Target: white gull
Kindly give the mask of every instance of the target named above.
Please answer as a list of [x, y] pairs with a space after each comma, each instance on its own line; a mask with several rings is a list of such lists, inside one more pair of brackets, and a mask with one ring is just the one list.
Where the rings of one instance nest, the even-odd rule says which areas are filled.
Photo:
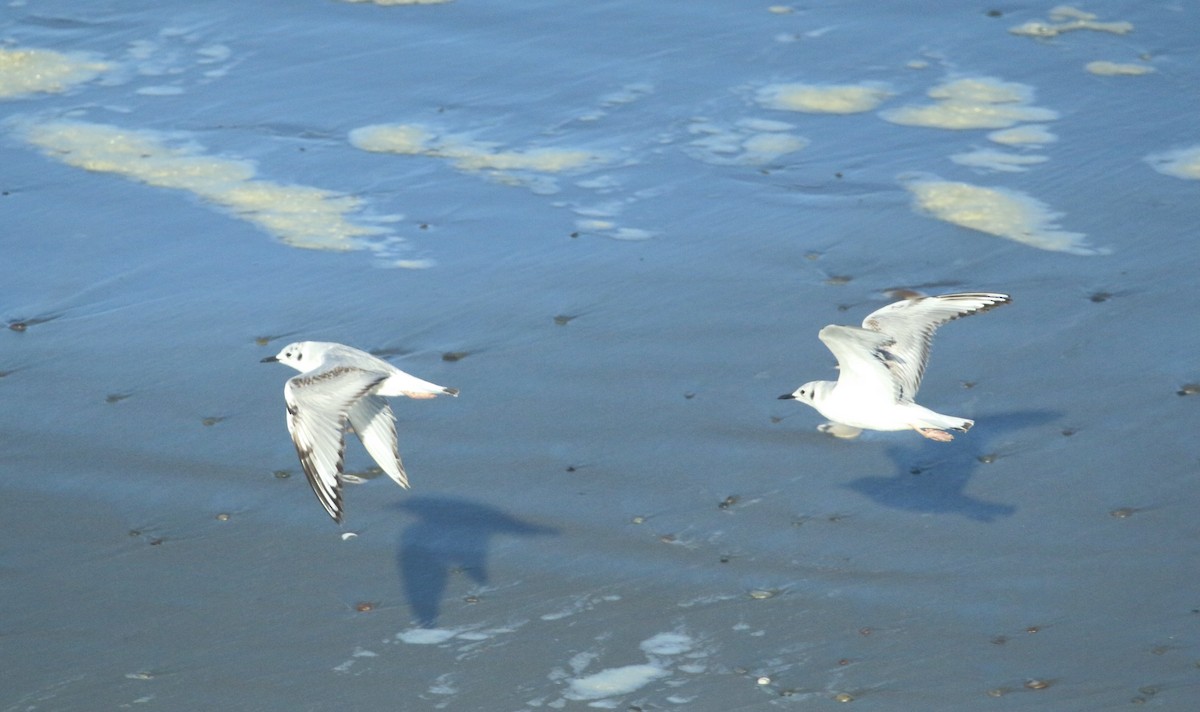
[[413, 376], [366, 352], [337, 343], [305, 341], [289, 344], [274, 356], [264, 358], [261, 362], [279, 362], [301, 371], [301, 375], [289, 379], [285, 386], [287, 425], [307, 479], [325, 510], [337, 522], [342, 522], [342, 500], [344, 432], [347, 419], [373, 459], [401, 487], [408, 488], [409, 484], [398, 450], [394, 415], [384, 396], [405, 396], [422, 399], [443, 395], [457, 396], [459, 390], [440, 386]]
[[983, 312], [1011, 301], [1008, 295], [996, 293], [958, 293], [931, 297], [919, 297], [890, 304], [868, 315], [861, 327], [830, 325], [820, 330], [819, 337], [838, 360], [839, 376], [837, 381], [812, 381], [779, 398], [796, 400], [814, 408], [832, 422], [821, 427], [822, 431], [845, 437], [855, 437], [864, 429], [890, 431], [913, 429], [925, 437], [942, 443], [954, 439], [947, 430], [968, 431], [975, 422], [969, 419], [941, 414], [919, 405], [914, 401], [928, 362], [933, 334], [944, 323], [961, 317]]

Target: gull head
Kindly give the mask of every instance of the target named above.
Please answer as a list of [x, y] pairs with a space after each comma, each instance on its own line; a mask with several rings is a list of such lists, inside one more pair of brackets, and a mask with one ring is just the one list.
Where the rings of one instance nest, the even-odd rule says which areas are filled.
[[779, 396], [780, 400], [796, 400], [816, 408], [816, 403], [824, 398], [828, 392], [836, 383], [828, 381], [815, 381], [804, 384], [793, 392]]
[[261, 359], [262, 364], [276, 362], [284, 364], [303, 372], [312, 370], [320, 365], [324, 359], [327, 345], [320, 342], [310, 342], [306, 341], [288, 344], [276, 355]]

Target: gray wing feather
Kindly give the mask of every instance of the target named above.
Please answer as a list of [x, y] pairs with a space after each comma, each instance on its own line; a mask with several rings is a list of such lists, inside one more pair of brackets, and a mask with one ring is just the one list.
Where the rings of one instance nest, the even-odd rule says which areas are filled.
[[396, 483], [405, 488], [410, 486], [398, 451], [397, 438], [394, 415], [386, 399], [377, 395], [365, 395], [351, 405], [347, 413], [350, 422], [359, 438], [368, 452], [376, 462]]
[[329, 515], [337, 522], [342, 522], [342, 505], [340, 476], [343, 472], [344, 430], [348, 408], [388, 376], [344, 366], [337, 366], [317, 373], [305, 373], [288, 380], [285, 386], [285, 398], [288, 413], [287, 424], [307, 479], [318, 499]]
[[851, 326], [829, 325], [820, 330], [819, 337], [837, 359], [839, 371], [837, 387], [842, 392], [854, 392], [861, 399], [900, 399], [902, 395], [889, 367], [887, 350], [894, 342], [890, 336], [874, 331]]
[[891, 338], [892, 344], [883, 347], [887, 356], [886, 365], [895, 379], [902, 398], [910, 400], [916, 396], [928, 363], [933, 335], [942, 324], [958, 318], [984, 312], [1012, 301], [1008, 295], [996, 293], [959, 293], [906, 300], [888, 305], [867, 316], [862, 328], [884, 334]]

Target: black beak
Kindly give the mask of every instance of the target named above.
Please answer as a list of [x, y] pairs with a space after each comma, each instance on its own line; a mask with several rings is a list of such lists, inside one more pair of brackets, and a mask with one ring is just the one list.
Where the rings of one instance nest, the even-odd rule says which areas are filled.
[[278, 362], [279, 359], [275, 356], [270, 356], [264, 358], [260, 360], [260, 363], [267, 363]]
[[795, 399], [795, 398], [794, 394], [788, 393], [790, 394], [785, 394], [778, 397], [778, 399], [782, 400]]

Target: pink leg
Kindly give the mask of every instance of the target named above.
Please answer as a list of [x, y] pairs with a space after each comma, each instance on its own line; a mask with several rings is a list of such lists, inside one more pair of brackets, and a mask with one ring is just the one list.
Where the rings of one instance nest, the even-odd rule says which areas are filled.
[[432, 393], [422, 392], [405, 392], [403, 395], [413, 399], [428, 399], [435, 398], [436, 394]]
[[916, 431], [926, 438], [939, 442], [949, 442], [953, 440], [954, 436], [946, 431], [934, 428], [927, 428], [913, 427]]

